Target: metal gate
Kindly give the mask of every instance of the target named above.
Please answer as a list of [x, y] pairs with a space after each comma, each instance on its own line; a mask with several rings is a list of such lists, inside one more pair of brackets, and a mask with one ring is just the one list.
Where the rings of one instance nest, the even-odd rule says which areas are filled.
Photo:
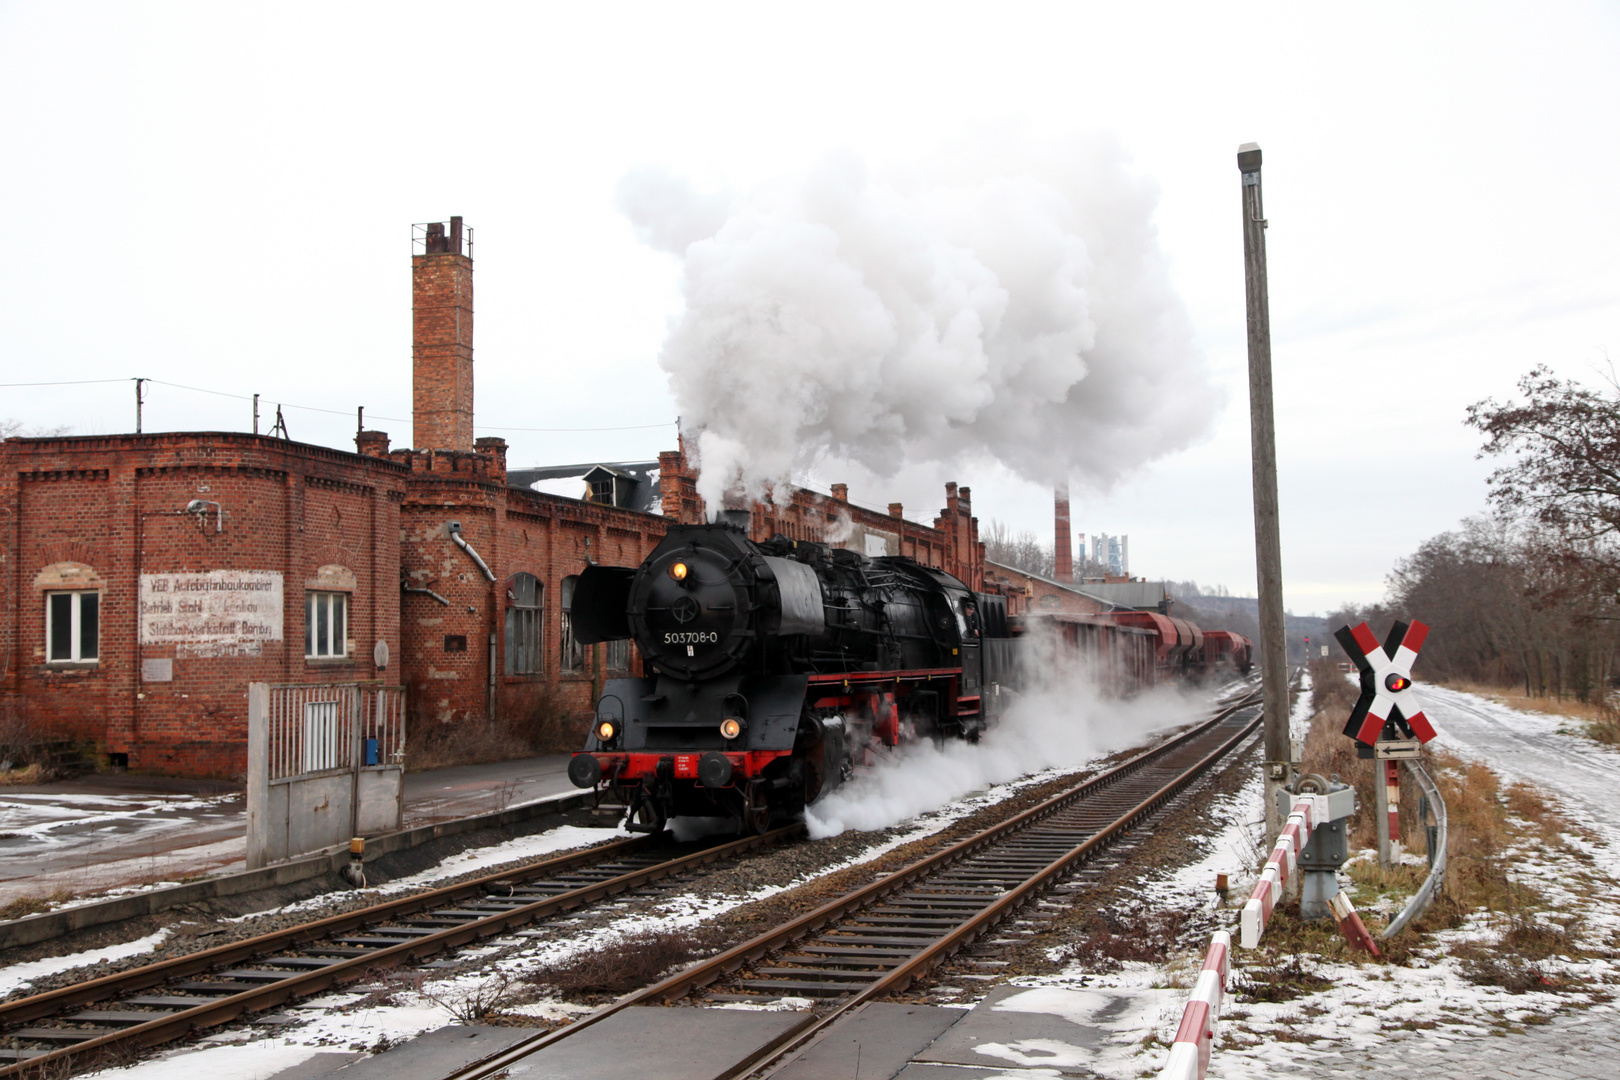
[[249, 686], [249, 732], [247, 866], [255, 868], [346, 842], [350, 837], [398, 829], [402, 816], [402, 783], [405, 725], [404, 689], [372, 683], [254, 685]]

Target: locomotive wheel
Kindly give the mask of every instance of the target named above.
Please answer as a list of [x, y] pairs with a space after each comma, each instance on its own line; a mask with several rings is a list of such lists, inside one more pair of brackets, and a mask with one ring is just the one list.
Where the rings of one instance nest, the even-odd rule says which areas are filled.
[[754, 834], [761, 835], [769, 831], [771, 822], [771, 808], [767, 798], [766, 785], [757, 781], [750, 784], [745, 795], [744, 816], [745, 830]]

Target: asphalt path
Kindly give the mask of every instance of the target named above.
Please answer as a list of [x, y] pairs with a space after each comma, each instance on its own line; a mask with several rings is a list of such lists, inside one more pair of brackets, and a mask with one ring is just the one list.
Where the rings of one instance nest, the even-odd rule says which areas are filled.
[[[0, 905], [22, 896], [47, 896], [63, 891], [81, 895], [243, 867], [245, 856], [245, 798], [240, 788], [220, 782], [106, 773], [52, 783], [0, 788]], [[406, 774], [404, 789], [404, 824], [408, 827], [503, 810], [575, 790], [565, 775], [570, 755], [562, 754]]]

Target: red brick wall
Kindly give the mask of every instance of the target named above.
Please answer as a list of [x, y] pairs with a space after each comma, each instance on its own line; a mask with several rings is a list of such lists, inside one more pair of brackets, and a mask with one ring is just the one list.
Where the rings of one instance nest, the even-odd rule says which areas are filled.
[[[250, 681], [317, 682], [377, 677], [371, 650], [379, 639], [397, 650], [399, 617], [396, 580], [402, 469], [389, 462], [251, 435], [205, 433], [73, 439], [12, 440], [0, 445], [6, 487], [0, 488], [17, 526], [6, 552], [8, 604], [16, 613], [6, 664], [0, 666], [0, 696], [49, 734], [85, 741], [106, 752], [126, 754], [134, 769], [195, 775], [237, 776], [245, 765], [246, 686]], [[282, 640], [223, 649], [198, 643], [138, 643], [138, 576], [231, 570], [272, 571], [282, 576]], [[65, 666], [46, 663], [43, 571], [77, 563], [101, 591], [100, 657], [93, 665]], [[304, 656], [304, 593], [310, 584], [350, 593], [347, 637], [353, 644], [347, 659], [308, 662]], [[147, 682], [141, 678], [141, 660], [171, 660], [172, 682]], [[216, 532], [215, 516], [178, 513], [193, 498], [220, 503], [224, 529]], [[339, 576], [318, 577], [321, 566], [344, 568]]]
[[[480, 724], [491, 717], [490, 635], [494, 633], [494, 717], [520, 731], [539, 726], [543, 748], [562, 750], [580, 747], [602, 685], [601, 646], [589, 649], [578, 672], [562, 671], [562, 581], [591, 562], [637, 566], [661, 539], [668, 523], [662, 517], [507, 487], [501, 440], [479, 440], [480, 453], [469, 455], [398, 451], [391, 456], [415, 469], [403, 514], [402, 564], [409, 584], [435, 591], [450, 601], [449, 607], [424, 594], [407, 594], [403, 601], [405, 657], [411, 676], [412, 716], [424, 724]], [[505, 628], [508, 583], [515, 574], [532, 573], [542, 582], [542, 645], [540, 673], [506, 675]], [[448, 522], [461, 521], [463, 538], [496, 574], [494, 583], [485, 579], [469, 555], [451, 541]], [[465, 639], [465, 652], [447, 652], [445, 637]]]

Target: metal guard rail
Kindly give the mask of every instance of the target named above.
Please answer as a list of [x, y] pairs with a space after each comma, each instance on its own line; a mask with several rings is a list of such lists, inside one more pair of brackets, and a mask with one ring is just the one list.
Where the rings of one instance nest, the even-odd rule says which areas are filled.
[[1438, 826], [1437, 850], [1429, 873], [1423, 885], [1407, 904], [1405, 908], [1379, 935], [1380, 940], [1387, 940], [1402, 930], [1413, 920], [1421, 916], [1429, 907], [1443, 884], [1447, 865], [1448, 832], [1447, 811], [1437, 785], [1422, 766], [1415, 759], [1404, 762], [1435, 810]]

